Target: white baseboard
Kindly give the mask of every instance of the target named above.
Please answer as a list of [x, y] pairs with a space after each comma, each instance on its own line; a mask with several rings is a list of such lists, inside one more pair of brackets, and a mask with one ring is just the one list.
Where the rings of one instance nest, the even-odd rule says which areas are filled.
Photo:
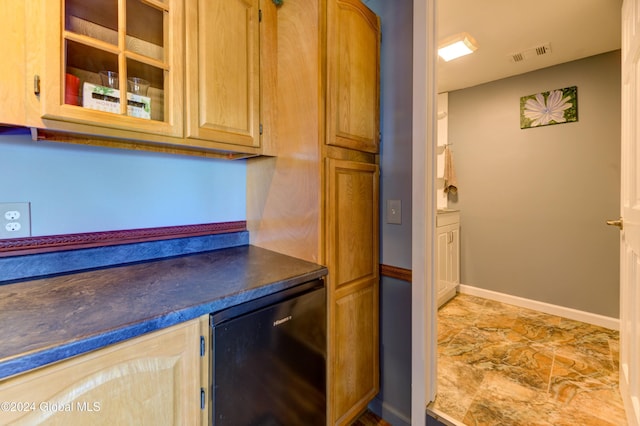
[[374, 398], [369, 404], [368, 408], [377, 415], [382, 418], [386, 421], [394, 426], [411, 426], [411, 419], [401, 413], [393, 407], [377, 398]]
[[501, 302], [550, 314], [603, 327], [614, 330], [620, 330], [620, 324], [619, 319], [596, 314], [561, 306], [510, 295], [463, 284], [459, 284], [459, 292], [463, 294], [467, 294]]
[[432, 407], [433, 403], [432, 403], [427, 406], [427, 415], [433, 418], [443, 425], [450, 426], [466, 426], [462, 422], [457, 420], [445, 413], [439, 410]]

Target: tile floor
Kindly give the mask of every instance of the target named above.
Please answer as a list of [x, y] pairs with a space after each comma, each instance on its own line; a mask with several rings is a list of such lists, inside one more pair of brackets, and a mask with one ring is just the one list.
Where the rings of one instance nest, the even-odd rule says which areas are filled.
[[618, 332], [600, 327], [472, 296], [459, 294], [439, 310], [438, 317], [438, 395], [432, 408], [465, 425], [484, 425], [623, 426], [628, 425], [618, 387]]

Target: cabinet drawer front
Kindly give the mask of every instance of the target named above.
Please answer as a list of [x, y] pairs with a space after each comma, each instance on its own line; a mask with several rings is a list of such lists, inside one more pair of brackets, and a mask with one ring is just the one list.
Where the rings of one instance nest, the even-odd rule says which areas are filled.
[[460, 213], [457, 211], [453, 211], [451, 212], [447, 212], [441, 213], [439, 212], [436, 217], [436, 225], [437, 227], [450, 225], [454, 224], [458, 224], [460, 221]]

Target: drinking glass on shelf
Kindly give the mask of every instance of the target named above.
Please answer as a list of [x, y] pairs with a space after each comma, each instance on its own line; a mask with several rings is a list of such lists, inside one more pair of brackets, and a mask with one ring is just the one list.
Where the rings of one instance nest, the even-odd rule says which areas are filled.
[[119, 82], [118, 73], [111, 71], [100, 71], [99, 73], [102, 83], [103, 86], [115, 89], [119, 89]]
[[129, 92], [136, 95], [147, 96], [147, 92], [150, 85], [149, 81], [138, 77], [129, 77], [128, 82]]

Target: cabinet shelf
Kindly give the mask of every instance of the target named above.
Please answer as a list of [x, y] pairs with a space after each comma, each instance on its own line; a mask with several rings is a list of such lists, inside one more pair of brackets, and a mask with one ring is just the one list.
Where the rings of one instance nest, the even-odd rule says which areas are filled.
[[[67, 65], [76, 68], [96, 73], [102, 70], [118, 70], [117, 56], [120, 52], [117, 46], [118, 32], [85, 20], [73, 16], [69, 18], [70, 25], [64, 35], [67, 41]], [[164, 47], [127, 35], [127, 49], [124, 53], [128, 60], [127, 75], [139, 77], [149, 81], [152, 87], [163, 89], [163, 72], [168, 70], [168, 65], [163, 61], [164, 53]]]
[[[164, 44], [163, 25], [163, 13], [169, 11], [169, 2], [158, 0], [127, 0], [126, 5], [126, 18], [127, 34], [137, 39], [161, 46]], [[119, 20], [117, 0], [103, 0], [88, 2], [84, 0], [65, 0], [65, 28], [70, 31], [72, 17], [88, 22], [117, 33]], [[117, 41], [112, 44], [117, 44]]]

